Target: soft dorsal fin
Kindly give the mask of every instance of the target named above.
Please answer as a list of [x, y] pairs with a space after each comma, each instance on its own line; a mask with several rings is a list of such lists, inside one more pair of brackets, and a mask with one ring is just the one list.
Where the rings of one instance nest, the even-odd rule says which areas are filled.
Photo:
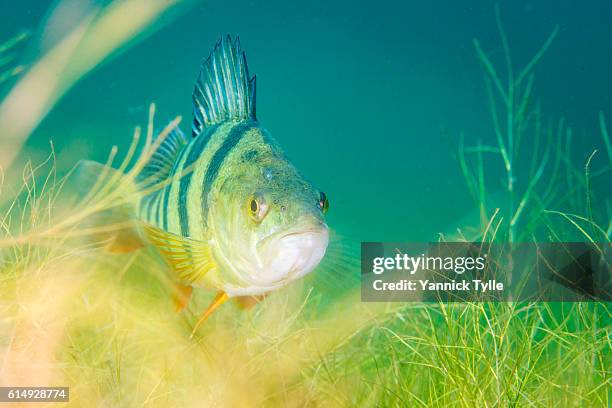
[[170, 174], [179, 154], [184, 146], [188, 143], [183, 133], [177, 125], [172, 130], [151, 156], [149, 160], [142, 170], [138, 177], [138, 181], [148, 186], [154, 185], [167, 179]]
[[194, 119], [192, 129], [193, 138], [198, 136], [205, 127], [229, 120], [237, 120], [256, 119], [255, 99], [256, 77], [249, 78], [247, 62], [245, 53], [241, 50], [239, 37], [235, 41], [228, 35], [217, 43], [214, 49], [202, 65], [193, 93]]

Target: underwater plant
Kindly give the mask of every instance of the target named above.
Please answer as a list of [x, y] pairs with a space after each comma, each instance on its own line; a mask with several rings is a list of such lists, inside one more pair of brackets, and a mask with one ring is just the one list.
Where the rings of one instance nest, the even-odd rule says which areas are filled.
[[[559, 26], [555, 27], [541, 47], [521, 70], [515, 68], [509, 47], [507, 36], [501, 21], [500, 8], [496, 4], [495, 11], [496, 23], [503, 50], [506, 75], [506, 80], [475, 38], [474, 45], [478, 59], [483, 69], [493, 129], [494, 144], [485, 144], [481, 142], [474, 146], [465, 146], [464, 135], [460, 135], [459, 162], [470, 192], [479, 209], [481, 233], [469, 239], [488, 240], [498, 239], [507, 242], [529, 241], [535, 238], [556, 241], [563, 240], [546, 226], [556, 222], [541, 220], [551, 215], [561, 216], [574, 225], [580, 234], [572, 239], [593, 242], [610, 242], [609, 208], [604, 208], [597, 217], [592, 204], [594, 194], [589, 184], [593, 178], [607, 175], [612, 166], [610, 143], [603, 115], [600, 111], [601, 135], [607, 149], [608, 163], [594, 172], [591, 168], [591, 161], [598, 151], [594, 151], [584, 159], [584, 169], [576, 168], [572, 156], [572, 129], [566, 125], [563, 118], [555, 122], [543, 120], [541, 105], [534, 100], [535, 68], [559, 33]], [[489, 180], [484, 171], [486, 156], [501, 160], [505, 174], [500, 195], [497, 180]], [[579, 214], [573, 214], [550, 208], [553, 204], [558, 208], [585, 209]], [[598, 226], [598, 219], [609, 224], [604, 227], [607, 231]], [[476, 155], [473, 167], [467, 155]], [[494, 191], [499, 197], [491, 197], [490, 191]], [[564, 183], [564, 188], [559, 188], [559, 183]]]
[[[22, 74], [0, 103], [0, 129], [2, 130], [3, 148], [0, 152], [0, 165], [7, 170], [16, 158], [24, 143], [57, 102], [81, 79], [110, 57], [117, 54], [128, 44], [133, 43], [146, 28], [150, 28], [163, 14], [177, 4], [175, 0], [116, 0], [99, 5], [94, 2], [86, 8], [86, 12], [60, 39], [41, 55], [23, 71], [18, 67], [18, 72]], [[61, 6], [68, 2], [59, 1], [52, 11], [65, 10]], [[18, 35], [15, 39], [21, 41], [23, 36]], [[53, 12], [48, 20], [52, 21]], [[9, 40], [9, 46], [15, 41]], [[65, 9], [71, 9], [69, 4]]]
[[14, 77], [23, 71], [24, 67], [19, 65], [13, 67], [16, 57], [14, 49], [28, 37], [28, 32], [23, 32], [16, 35], [12, 38], [1, 43], [0, 44], [0, 85]]
[[[431, 303], [361, 303], [359, 286], [338, 288], [327, 281], [326, 267], [337, 269], [344, 275], [358, 276], [358, 257], [343, 258], [340, 266], [323, 263], [320, 272], [265, 299], [258, 307], [244, 312], [231, 307], [221, 309], [191, 340], [189, 336], [199, 313], [210, 301], [211, 294], [196, 293], [191, 306], [177, 316], [170, 304], [171, 283], [164, 262], [154, 249], [110, 256], [103, 248], [109, 244], [108, 233], [123, 228], [124, 224], [90, 225], [91, 217], [129, 202], [125, 186], [135, 180], [147, 161], [182, 119], [177, 116], [154, 137], [156, 110], [152, 104], [146, 125], [135, 129], [130, 146], [120, 161], [118, 148], [113, 148], [106, 163], [124, 173], [104, 172], [86, 196], [75, 203], [68, 198], [70, 174], [58, 176], [55, 150], [41, 163], [26, 163], [16, 181], [3, 179], [0, 188], [0, 385], [60, 384], [70, 385], [70, 406], [200, 407], [205, 406], [396, 406], [436, 407], [509, 406], [609, 406], [610, 313], [607, 303], [479, 303], [457, 304]], [[539, 106], [533, 104], [534, 70], [544, 51], [504, 87], [490, 59], [476, 42], [477, 56], [484, 65], [493, 118], [506, 118], [507, 123], [495, 120], [494, 145], [460, 146], [460, 163], [481, 214], [475, 225], [460, 225], [463, 239], [513, 241], [531, 238], [543, 230], [552, 239], [576, 232], [586, 240], [610, 242], [610, 217], [590, 207], [589, 181], [610, 169], [592, 170], [588, 161], [578, 169], [568, 155], [572, 134], [563, 121], [544, 127]], [[490, 155], [504, 164], [505, 188], [500, 207], [492, 207], [491, 183], [482, 163]], [[600, 113], [600, 129], [610, 157], [606, 120]], [[469, 167], [466, 155], [476, 155], [475, 170]], [[555, 29], [543, 48], [547, 48], [558, 33]], [[561, 183], [572, 186], [567, 192], [555, 187]], [[497, 13], [503, 44], [507, 41]], [[596, 219], [605, 219], [608, 225], [597, 226]], [[571, 212], [551, 206], [564, 204]]]

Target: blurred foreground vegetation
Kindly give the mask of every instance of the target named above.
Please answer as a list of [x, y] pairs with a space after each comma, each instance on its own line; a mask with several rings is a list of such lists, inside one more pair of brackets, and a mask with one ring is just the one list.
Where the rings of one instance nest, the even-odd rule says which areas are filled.
[[[212, 295], [198, 291], [188, 310], [177, 315], [172, 308], [167, 267], [151, 247], [131, 254], [109, 255], [87, 225], [86, 216], [114, 203], [99, 204], [109, 193], [79, 205], [67, 199], [63, 188], [65, 179], [56, 174], [55, 153], [42, 163], [26, 162], [19, 176], [0, 180], [0, 386], [70, 386], [70, 406], [147, 407], [254, 406], [574, 406], [605, 407], [610, 405], [610, 312], [608, 303], [369, 304], [360, 303], [358, 245], [339, 233], [318, 273], [273, 295], [251, 310], [243, 311], [229, 305], [220, 309], [191, 340], [189, 335], [194, 322]], [[475, 200], [478, 215], [471, 225], [457, 225], [456, 233], [442, 235], [440, 239], [521, 241], [535, 239], [610, 242], [609, 197], [598, 197], [590, 188], [593, 178], [609, 175], [611, 162], [599, 169], [590, 168], [591, 156], [578, 165], [569, 160], [572, 133], [561, 120], [545, 127], [533, 97], [533, 71], [556, 30], [532, 62], [504, 83], [477, 42], [477, 56], [483, 63], [495, 127], [489, 143], [459, 147], [460, 165]], [[483, 161], [501, 159], [508, 174], [501, 203], [491, 203]], [[600, 115], [602, 137], [610, 148], [604, 114]], [[11, 68], [1, 79], [17, 76], [22, 68]], [[22, 39], [18, 37], [0, 50], [9, 50]], [[501, 40], [507, 50], [506, 39], [500, 24]], [[150, 139], [152, 122], [144, 133]], [[27, 132], [36, 120], [19, 131]], [[567, 183], [572, 189], [557, 188]]]

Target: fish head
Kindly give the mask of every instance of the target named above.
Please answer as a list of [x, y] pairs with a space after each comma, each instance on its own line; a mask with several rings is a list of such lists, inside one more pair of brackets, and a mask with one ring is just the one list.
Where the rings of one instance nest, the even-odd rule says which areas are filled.
[[238, 162], [229, 177], [225, 180], [217, 192], [210, 215], [214, 227], [216, 254], [221, 267], [232, 272], [233, 286], [225, 291], [234, 291], [238, 295], [249, 295], [268, 292], [282, 286], [311, 272], [320, 262], [325, 254], [329, 238], [328, 228], [323, 218], [329, 206], [327, 196], [304, 179], [290, 163], [271, 150], [259, 155], [258, 159]]

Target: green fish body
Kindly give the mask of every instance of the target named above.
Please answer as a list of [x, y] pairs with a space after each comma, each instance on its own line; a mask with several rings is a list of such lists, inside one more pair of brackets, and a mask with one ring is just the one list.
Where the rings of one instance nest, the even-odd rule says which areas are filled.
[[255, 77], [249, 78], [246, 57], [239, 44], [228, 36], [219, 42], [203, 65], [193, 93], [194, 120], [190, 139], [176, 127], [159, 146], [137, 178], [135, 187], [141, 192], [133, 212], [147, 240], [156, 246], [173, 267], [181, 284], [213, 288], [224, 292], [228, 297], [261, 295], [277, 289], [313, 270], [324, 256], [328, 242], [328, 229], [323, 219], [328, 205], [326, 195], [307, 182], [287, 159], [276, 141], [259, 123], [255, 114]]

